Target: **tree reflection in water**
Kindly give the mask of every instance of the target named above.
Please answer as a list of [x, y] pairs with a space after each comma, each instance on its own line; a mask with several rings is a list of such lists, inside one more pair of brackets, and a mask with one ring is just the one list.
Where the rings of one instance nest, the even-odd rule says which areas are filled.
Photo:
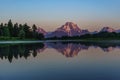
[[9, 62], [12, 62], [13, 57], [16, 59], [24, 57], [26, 60], [28, 56], [29, 57], [31, 53], [35, 58], [37, 55], [36, 49], [37, 51], [37, 49], [41, 49], [45, 46], [44, 45], [43, 43], [38, 43], [40, 44], [4, 44], [0, 45], [0, 58], [3, 59], [4, 58], [9, 60]]
[[35, 57], [38, 55], [36, 54], [42, 52], [47, 48], [52, 48], [59, 52], [60, 54], [61, 52], [64, 56], [68, 57], [72, 57], [77, 56], [80, 51], [84, 50], [88, 50], [89, 47], [94, 46], [94, 48], [100, 47], [98, 48], [100, 48], [105, 52], [109, 52], [115, 49], [116, 48], [120, 49], [120, 45], [119, 44], [115, 44], [101, 43], [96, 43], [80, 42], [58, 42], [52, 43], [53, 42], [49, 43], [45, 43], [29, 44], [1, 44], [0, 47], [0, 58], [3, 59], [8, 59], [10, 63], [11, 61], [12, 63], [13, 58], [17, 59], [20, 58], [24, 57], [26, 60], [32, 53], [33, 57]]

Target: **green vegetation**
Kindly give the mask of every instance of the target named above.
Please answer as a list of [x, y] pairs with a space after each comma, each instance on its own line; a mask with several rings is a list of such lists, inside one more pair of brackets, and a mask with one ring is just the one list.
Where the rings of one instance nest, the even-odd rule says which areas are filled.
[[22, 39], [19, 37], [5, 37], [1, 36], [0, 39], [0, 41], [22, 41], [20, 40], [25, 41], [31, 41], [38, 40], [40, 39], [30, 38], [31, 39], [26, 38]]
[[56, 37], [56, 36], [51, 38], [47, 38], [47, 40], [81, 40], [90, 41], [94, 41], [107, 40], [120, 40], [120, 33], [114, 33], [116, 32], [111, 33], [107, 32], [99, 32], [101, 33], [93, 34], [87, 34], [79, 36], [70, 37], [68, 36], [64, 36], [60, 38]]
[[11, 20], [9, 20], [8, 23], [3, 24], [2, 22], [0, 25], [0, 40], [40, 40], [44, 39], [44, 35], [41, 33], [39, 33], [35, 30], [37, 30], [37, 27], [34, 23], [33, 27], [28, 26], [27, 23], [26, 23], [22, 25], [23, 24], [19, 24], [17, 23], [13, 24]]

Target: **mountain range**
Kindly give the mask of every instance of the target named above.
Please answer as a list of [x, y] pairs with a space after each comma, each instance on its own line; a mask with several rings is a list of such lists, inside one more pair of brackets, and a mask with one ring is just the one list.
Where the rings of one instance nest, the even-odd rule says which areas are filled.
[[87, 30], [80, 29], [78, 25], [72, 22], [66, 22], [65, 24], [55, 30], [56, 31], [51, 32], [47, 32], [43, 29], [39, 27], [36, 31], [39, 33], [45, 34], [44, 35], [46, 38], [55, 37], [69, 36], [71, 37], [74, 36], [78, 36], [86, 34], [95, 34], [101, 32], [107, 32], [112, 33], [113, 32], [120, 33], [120, 29], [118, 30], [116, 30], [112, 28], [108, 27], [104, 27], [99, 31], [90, 32], [90, 31], [86, 29]]

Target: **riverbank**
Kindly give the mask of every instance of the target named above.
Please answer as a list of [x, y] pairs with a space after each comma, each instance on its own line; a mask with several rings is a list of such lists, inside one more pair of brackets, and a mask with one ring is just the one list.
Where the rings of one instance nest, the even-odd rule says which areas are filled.
[[26, 43], [39, 43], [52, 42], [74, 42], [78, 43], [82, 42], [95, 43], [119, 43], [120, 45], [120, 40], [9, 40], [5, 41], [0, 41], [0, 44], [13, 44]]
[[89, 42], [94, 43], [92, 42], [96, 43], [94, 42], [99, 43], [120, 43], [120, 40], [47, 40], [44, 42]]
[[44, 41], [33, 40], [29, 41], [31, 40], [27, 41], [29, 40], [26, 41], [24, 40], [22, 41], [0, 41], [0, 44], [14, 44], [27, 43], [42, 43]]

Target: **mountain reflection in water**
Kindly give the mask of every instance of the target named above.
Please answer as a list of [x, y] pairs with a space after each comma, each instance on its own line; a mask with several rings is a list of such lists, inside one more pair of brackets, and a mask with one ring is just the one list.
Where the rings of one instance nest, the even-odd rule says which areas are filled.
[[44, 50], [48, 48], [51, 49], [51, 48], [54, 49], [60, 53], [62, 53], [64, 56], [69, 57], [73, 57], [79, 55], [77, 54], [81, 52], [80, 51], [84, 50], [88, 50], [90, 47], [94, 47], [94, 49], [99, 48], [100, 48], [105, 52], [109, 52], [117, 48], [118, 49], [120, 49], [120, 45], [119, 44], [115, 44], [101, 43], [95, 43], [79, 42], [81, 43], [75, 42], [54, 42], [49, 43], [42, 43], [32, 44], [34, 43], [30, 44], [1, 44], [0, 47], [0, 58], [3, 59], [8, 59], [10, 63], [11, 61], [12, 63], [12, 59], [14, 58], [16, 59], [24, 57], [26, 60], [29, 56], [33, 55], [31, 56], [36, 57], [38, 53], [44, 52]]

